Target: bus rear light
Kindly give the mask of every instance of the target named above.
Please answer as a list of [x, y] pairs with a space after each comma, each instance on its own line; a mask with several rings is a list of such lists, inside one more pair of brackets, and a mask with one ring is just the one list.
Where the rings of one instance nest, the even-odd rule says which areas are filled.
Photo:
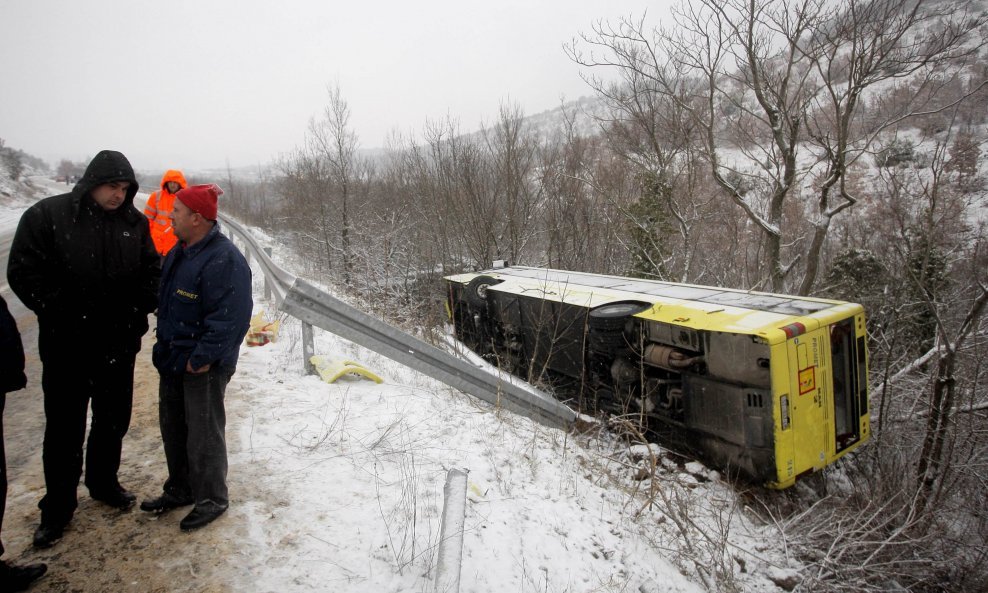
[[805, 325], [799, 322], [796, 322], [791, 324], [784, 326], [780, 328], [786, 335], [788, 339], [801, 335], [807, 331]]

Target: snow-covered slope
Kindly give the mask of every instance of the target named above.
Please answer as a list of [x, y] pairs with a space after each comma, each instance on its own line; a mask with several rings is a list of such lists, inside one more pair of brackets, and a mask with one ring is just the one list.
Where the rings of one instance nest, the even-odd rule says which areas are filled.
[[[24, 427], [41, 422], [36, 362], [29, 364], [32, 385], [6, 417], [23, 430], [7, 431], [8, 451], [14, 451], [5, 542], [17, 561], [45, 560], [52, 569], [35, 590], [99, 590], [113, 583], [171, 591], [432, 591], [446, 471], [454, 467], [469, 471], [460, 591], [468, 592], [627, 591], [645, 593], [715, 591], [720, 590], [777, 591], [774, 581], [798, 580], [772, 527], [760, 525], [748, 514], [734, 489], [697, 463], [681, 468], [659, 449], [628, 448], [606, 435], [580, 436], [546, 428], [481, 403], [328, 333], [317, 333], [317, 354], [360, 361], [386, 379], [382, 384], [346, 377], [331, 385], [302, 374], [300, 328], [296, 321], [285, 318], [279, 341], [257, 348], [242, 347], [240, 365], [227, 394], [232, 509], [219, 522], [193, 535], [178, 533], [175, 516], [153, 517], [143, 513], [107, 514], [85, 497], [64, 541], [49, 551], [32, 551], [27, 543], [37, 518], [33, 506], [43, 492], [39, 457], [20, 453], [40, 445], [40, 434]], [[145, 496], [155, 495], [161, 484], [164, 461], [154, 421], [155, 382], [148, 361], [149, 335], [138, 361], [134, 425], [126, 441], [121, 481]], [[1, 205], [3, 232], [9, 232], [28, 199], [19, 197], [14, 205]], [[255, 308], [273, 310], [273, 303], [264, 303], [261, 273], [255, 269]], [[275, 257], [292, 266], [292, 255], [278, 246]], [[82, 540], [102, 545], [100, 556], [88, 552]], [[37, 361], [34, 341], [27, 338], [29, 358]], [[648, 470], [654, 455], [659, 465], [653, 477]]]

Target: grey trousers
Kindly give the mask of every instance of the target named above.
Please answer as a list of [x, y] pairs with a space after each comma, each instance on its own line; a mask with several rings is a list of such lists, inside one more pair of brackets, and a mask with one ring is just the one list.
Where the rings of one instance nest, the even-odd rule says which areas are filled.
[[191, 499], [198, 505], [211, 503], [224, 508], [228, 506], [228, 491], [226, 481], [228, 466], [225, 436], [225, 411], [224, 402], [225, 390], [233, 372], [219, 367], [202, 374], [161, 375], [159, 385], [159, 423], [164, 446], [169, 476], [164, 486], [165, 492], [179, 498]]

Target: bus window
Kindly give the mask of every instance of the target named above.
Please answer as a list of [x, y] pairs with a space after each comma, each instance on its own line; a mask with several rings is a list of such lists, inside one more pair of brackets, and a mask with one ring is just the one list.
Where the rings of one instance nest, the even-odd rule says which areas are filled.
[[833, 390], [835, 449], [838, 453], [859, 440], [860, 436], [858, 388], [857, 358], [853, 319], [846, 319], [830, 326], [831, 344], [831, 352], [832, 386]]

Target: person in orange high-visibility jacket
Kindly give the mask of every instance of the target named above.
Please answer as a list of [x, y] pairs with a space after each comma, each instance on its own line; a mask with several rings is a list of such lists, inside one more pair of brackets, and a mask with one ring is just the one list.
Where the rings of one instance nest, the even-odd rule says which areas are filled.
[[177, 239], [173, 231], [173, 214], [175, 195], [182, 189], [187, 187], [186, 179], [180, 170], [168, 170], [164, 174], [160, 185], [161, 189], [152, 193], [149, 198], [144, 213], [149, 220], [151, 235], [156, 249], [163, 258], [176, 243]]

